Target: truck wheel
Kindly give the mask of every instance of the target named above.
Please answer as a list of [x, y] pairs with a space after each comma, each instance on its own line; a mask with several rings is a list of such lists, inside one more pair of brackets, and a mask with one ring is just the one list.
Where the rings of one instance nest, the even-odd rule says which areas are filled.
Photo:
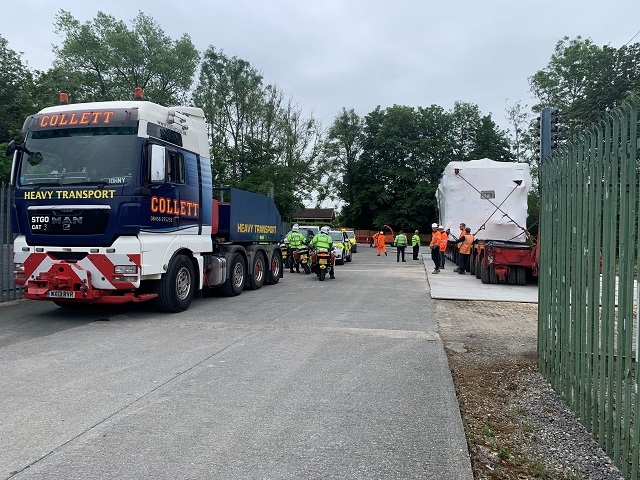
[[476, 259], [474, 263], [475, 269], [475, 275], [477, 279], [480, 279], [481, 277], [481, 270], [482, 264], [479, 259]]
[[475, 274], [475, 257], [472, 255], [470, 255], [469, 258], [469, 271], [471, 274]]
[[250, 271], [249, 284], [249, 289], [254, 290], [261, 288], [265, 281], [266, 273], [266, 261], [264, 255], [260, 250], [254, 254]]
[[326, 269], [322, 269], [319, 271], [318, 278], [319, 276], [319, 281], [324, 281], [325, 279], [326, 273]]
[[229, 268], [229, 276], [225, 281], [218, 289], [221, 295], [227, 297], [231, 297], [239, 295], [244, 288], [245, 280], [245, 266], [243, 258], [240, 254], [237, 253], [232, 256]]
[[481, 282], [484, 284], [488, 284], [490, 283], [489, 272], [489, 268], [482, 263], [481, 264]]
[[517, 273], [518, 267], [509, 267], [509, 272], [507, 275], [506, 279], [508, 284], [511, 285], [516, 285], [517, 281]]
[[517, 267], [516, 273], [516, 277], [517, 285], [521, 285], [522, 286], [527, 284], [527, 270], [523, 267]]
[[495, 267], [493, 265], [489, 267], [489, 271], [490, 283], [493, 284], [497, 284], [499, 283], [499, 279], [496, 272]]
[[193, 264], [187, 256], [183, 255], [178, 255], [171, 260], [166, 274], [158, 281], [156, 288], [156, 304], [162, 311], [174, 313], [181, 312], [188, 308], [193, 298], [195, 287], [195, 274]]
[[271, 259], [270, 268], [265, 281], [265, 284], [270, 285], [274, 285], [278, 283], [280, 278], [280, 274], [282, 270], [283, 266], [282, 258], [280, 252], [274, 251]]

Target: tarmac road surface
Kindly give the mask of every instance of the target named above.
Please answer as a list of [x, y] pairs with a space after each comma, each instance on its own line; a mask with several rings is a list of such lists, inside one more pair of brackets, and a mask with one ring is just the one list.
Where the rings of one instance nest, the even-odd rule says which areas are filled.
[[390, 248], [388, 257], [377, 257], [374, 249], [362, 244], [351, 262], [336, 268], [336, 279], [319, 282], [314, 275], [285, 273], [279, 284], [231, 298], [197, 298], [186, 312], [175, 315], [158, 313], [146, 304], [67, 311], [48, 303], [19, 301], [0, 305], [0, 479], [361, 479], [473, 479], [458, 406], [443, 346], [437, 332], [423, 261], [395, 262], [395, 249]]

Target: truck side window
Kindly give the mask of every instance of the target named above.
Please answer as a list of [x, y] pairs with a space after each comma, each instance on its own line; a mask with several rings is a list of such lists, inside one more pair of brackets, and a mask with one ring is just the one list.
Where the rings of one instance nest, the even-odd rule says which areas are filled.
[[173, 151], [169, 151], [167, 157], [167, 182], [174, 183], [185, 184], [185, 175], [184, 158], [182, 154], [178, 152]]

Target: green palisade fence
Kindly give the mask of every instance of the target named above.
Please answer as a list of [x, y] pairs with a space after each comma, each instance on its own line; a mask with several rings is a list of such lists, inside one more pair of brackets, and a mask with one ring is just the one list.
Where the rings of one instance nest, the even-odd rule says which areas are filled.
[[638, 479], [640, 447], [640, 398], [638, 391], [640, 376], [636, 361], [638, 357], [638, 263], [640, 256], [639, 211], [638, 132], [637, 99], [632, 99], [606, 116], [604, 120], [574, 137], [542, 163], [540, 183], [541, 203], [539, 278], [538, 363], [540, 371], [627, 478]]

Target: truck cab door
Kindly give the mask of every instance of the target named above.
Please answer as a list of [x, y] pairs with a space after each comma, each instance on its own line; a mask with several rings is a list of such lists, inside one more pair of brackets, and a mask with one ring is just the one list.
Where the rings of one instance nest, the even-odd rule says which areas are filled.
[[[197, 233], [200, 222], [200, 198], [196, 156], [181, 149], [156, 145], [151, 145], [150, 178], [152, 186], [151, 191], [151, 213], [152, 223], [158, 230], [169, 231], [178, 231], [182, 234], [189, 233]], [[188, 227], [196, 227], [194, 230]]]

